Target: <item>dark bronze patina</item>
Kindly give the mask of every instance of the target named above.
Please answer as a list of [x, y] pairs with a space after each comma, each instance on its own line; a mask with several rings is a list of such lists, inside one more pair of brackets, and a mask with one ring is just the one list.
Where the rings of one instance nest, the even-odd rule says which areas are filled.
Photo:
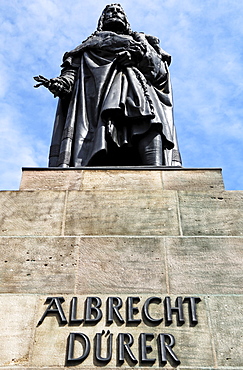
[[73, 50], [64, 54], [61, 75], [49, 80], [40, 75], [34, 78], [40, 83], [35, 86], [45, 85], [59, 99], [50, 151], [49, 167], [109, 166], [137, 166], [141, 165], [162, 166], [181, 166], [181, 162], [173, 120], [171, 87], [168, 67], [171, 61], [171, 56], [161, 49], [157, 38], [143, 33], [132, 32], [125, 13], [120, 4], [112, 4], [106, 6], [99, 20], [97, 30], [80, 45]]

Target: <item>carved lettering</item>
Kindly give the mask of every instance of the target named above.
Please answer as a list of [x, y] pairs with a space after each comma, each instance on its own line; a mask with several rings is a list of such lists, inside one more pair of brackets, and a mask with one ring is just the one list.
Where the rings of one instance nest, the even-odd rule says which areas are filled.
[[126, 307], [126, 311], [127, 315], [126, 316], [126, 320], [128, 324], [139, 324], [141, 321], [141, 319], [134, 319], [134, 315], [138, 314], [139, 310], [138, 308], [133, 306], [135, 304], [140, 302], [140, 298], [138, 297], [129, 297], [127, 298]]
[[155, 325], [159, 325], [162, 322], [163, 318], [158, 319], [152, 318], [150, 314], [149, 313], [149, 305], [153, 303], [159, 304], [162, 301], [161, 298], [157, 297], [149, 297], [145, 302], [143, 308], [143, 312], [145, 319], [146, 320], [147, 320], [149, 324]]
[[49, 302], [49, 305], [39, 321], [37, 325], [37, 326], [41, 325], [46, 316], [50, 315], [51, 316], [55, 316], [60, 324], [63, 325], [67, 324], [67, 320], [66, 318], [61, 304], [65, 301], [63, 297], [48, 297], [45, 302], [45, 304], [48, 304]]
[[[85, 360], [88, 356], [90, 352], [90, 341], [87, 335], [86, 335], [82, 333], [70, 333], [68, 340], [67, 351], [67, 365], [75, 365], [79, 364]], [[82, 347], [83, 352], [80, 356], [75, 358], [74, 356], [75, 342], [80, 342], [83, 348]]]
[[175, 307], [171, 307], [171, 299], [170, 297], [166, 297], [164, 301], [165, 311], [165, 320], [168, 325], [170, 325], [172, 322], [172, 314], [176, 312], [178, 325], [183, 325], [185, 322], [183, 310], [182, 299], [182, 297], [177, 297], [175, 303]]
[[102, 302], [100, 298], [98, 297], [89, 297], [86, 299], [85, 306], [85, 321], [86, 325], [87, 323], [95, 325], [96, 324], [101, 320], [102, 316], [102, 312], [100, 308], [102, 304]]
[[152, 364], [157, 360], [154, 358], [148, 358], [147, 355], [148, 353], [152, 352], [152, 347], [146, 343], [148, 339], [149, 340], [152, 341], [150, 340], [154, 339], [154, 335], [149, 333], [141, 333], [139, 338], [140, 350], [140, 359], [142, 364]]

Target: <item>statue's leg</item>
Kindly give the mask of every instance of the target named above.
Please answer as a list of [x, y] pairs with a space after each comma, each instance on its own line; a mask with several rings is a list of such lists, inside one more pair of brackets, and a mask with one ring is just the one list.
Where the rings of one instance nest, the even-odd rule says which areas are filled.
[[152, 132], [148, 132], [139, 140], [138, 145], [138, 150], [141, 158], [142, 164], [143, 165], [147, 165], [162, 166], [163, 164], [162, 141], [161, 134], [155, 131], [150, 131]]

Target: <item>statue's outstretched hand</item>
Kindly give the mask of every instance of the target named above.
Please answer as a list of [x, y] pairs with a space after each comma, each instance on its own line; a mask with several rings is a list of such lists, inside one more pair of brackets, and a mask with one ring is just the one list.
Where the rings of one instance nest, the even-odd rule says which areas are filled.
[[37, 84], [33, 86], [36, 88], [37, 88], [43, 85], [44, 86], [48, 88], [50, 80], [41, 75], [33, 77], [35, 81], [40, 82]]
[[42, 85], [50, 90], [54, 95], [54, 98], [63, 94], [64, 86], [64, 85], [59, 77], [51, 79], [50, 80], [40, 75], [34, 77], [35, 81], [40, 82], [33, 87], [37, 88]]

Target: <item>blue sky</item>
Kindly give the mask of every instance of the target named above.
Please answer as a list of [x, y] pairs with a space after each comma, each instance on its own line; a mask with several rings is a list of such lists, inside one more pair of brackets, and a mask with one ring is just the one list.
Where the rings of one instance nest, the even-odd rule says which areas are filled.
[[[174, 95], [174, 116], [184, 168], [205, 168], [222, 167], [226, 190], [243, 190], [243, 106], [242, 102], [243, 80], [243, 0], [123, 0], [121, 3], [127, 13], [132, 29], [159, 37], [162, 47], [174, 57], [170, 68]], [[18, 189], [20, 181], [22, 167], [46, 167], [49, 148], [57, 100], [44, 88], [34, 89], [33, 76], [41, 74], [50, 79], [59, 75], [63, 52], [73, 49], [95, 30], [101, 11], [108, 2], [102, 0], [76, 1], [56, 0], [1, 0], [0, 20], [1, 24], [0, 53], [0, 139], [0, 190]]]

